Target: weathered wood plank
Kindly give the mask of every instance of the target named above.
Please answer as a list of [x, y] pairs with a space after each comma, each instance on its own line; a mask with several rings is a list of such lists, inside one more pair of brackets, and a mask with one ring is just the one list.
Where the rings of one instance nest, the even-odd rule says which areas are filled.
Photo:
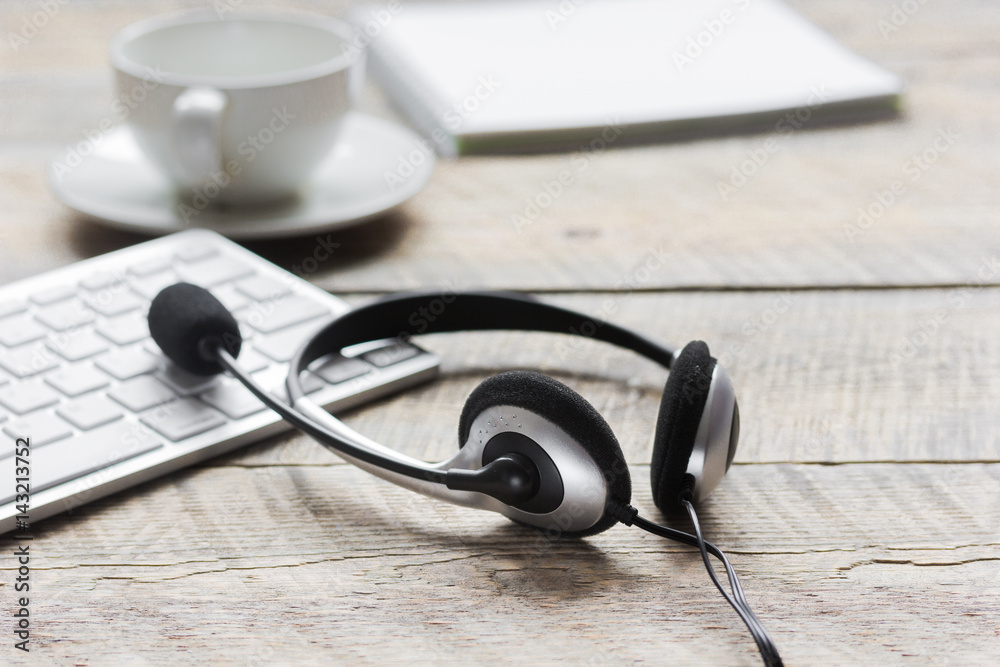
[[[233, 467], [191, 471], [109, 499], [37, 526], [33, 543], [33, 661], [162, 664], [187, 656], [208, 661], [265, 664], [337, 662], [368, 664], [521, 664], [529, 654], [533, 664], [620, 664], [628, 662], [757, 665], [752, 644], [713, 587], [692, 550], [622, 526], [584, 541], [550, 539], [495, 516], [424, 500], [352, 469], [322, 466], [253, 468]], [[985, 664], [997, 652], [1000, 581], [997, 559], [1000, 465], [871, 464], [836, 466], [784, 465], [740, 466], [701, 511], [707, 532], [733, 557], [749, 595], [790, 664], [899, 663], [916, 657], [918, 664]], [[637, 489], [635, 504], [652, 507], [647, 490]], [[5, 560], [0, 585], [9, 591], [11, 566]]]
[[[742, 430], [737, 462], [961, 461], [1000, 461], [1000, 419], [994, 398], [1000, 394], [1000, 350], [996, 335], [1000, 289], [908, 290], [821, 292], [549, 295], [547, 300], [611, 319], [678, 345], [697, 338], [705, 340], [733, 377], [741, 407]], [[566, 382], [592, 402], [614, 429], [630, 463], [647, 463], [666, 371], [635, 355], [584, 339], [542, 334], [482, 333], [422, 337], [420, 342], [443, 356], [442, 377], [433, 383], [345, 415], [347, 422], [370, 437], [428, 460], [443, 460], [457, 448], [457, 421], [467, 395], [486, 377], [502, 370], [521, 368], [540, 370]], [[336, 458], [304, 437], [291, 436], [250, 448], [249, 460], [257, 464], [333, 462]]]
[[[905, 115], [899, 122], [800, 132], [776, 137], [777, 148], [743, 185], [723, 199], [717, 186], [764, 144], [768, 134], [570, 155], [466, 159], [442, 164], [427, 189], [397, 213], [363, 227], [333, 235], [342, 251], [311, 278], [332, 290], [388, 290], [451, 281], [471, 286], [606, 289], [629, 284], [648, 260], [657, 265], [641, 283], [648, 288], [684, 286], [901, 285], [975, 282], [981, 260], [1000, 254], [998, 116], [1000, 90], [994, 84], [1000, 64], [995, 38], [1000, 14], [975, 10], [974, 3], [926, 4], [898, 31], [883, 39], [877, 22], [892, 13], [892, 4], [809, 2], [799, 8], [852, 47], [905, 75], [910, 84]], [[74, 5], [9, 60], [6, 80], [0, 73], [6, 130], [0, 131], [0, 144], [10, 155], [0, 166], [0, 231], [17, 236], [25, 224], [41, 226], [48, 238], [31, 235], [22, 265], [6, 269], [9, 280], [139, 240], [88, 224], [46, 195], [42, 174], [50, 154], [102, 120], [112, 97], [105, 56], [106, 42], [115, 29], [142, 15], [174, 7], [174, 3]], [[313, 240], [300, 240], [250, 246], [287, 267], [312, 253]], [[567, 169], [573, 180], [547, 205], [545, 186]], [[879, 198], [897, 182], [894, 202], [881, 214]], [[871, 209], [873, 218], [859, 224], [859, 209]], [[23, 9], [8, 9], [9, 21], [17, 22]], [[913, 161], [927, 151], [925, 171]], [[375, 97], [365, 109], [382, 109]]]
[[[603, 151], [528, 225], [511, 220], [573, 159], [567, 155], [469, 159], [443, 164], [427, 189], [396, 214], [332, 237], [340, 252], [307, 277], [334, 291], [366, 292], [418, 287], [453, 289], [486, 286], [609, 293], [551, 296], [552, 300], [626, 323], [672, 341], [707, 339], [736, 380], [745, 422], [741, 450], [729, 478], [700, 510], [708, 535], [731, 554], [756, 609], [774, 634], [789, 664], [993, 664], [1000, 651], [1000, 532], [1000, 430], [994, 398], [1000, 390], [996, 313], [998, 273], [998, 45], [999, 16], [974, 2], [926, 3], [896, 31], [883, 36], [879, 27], [896, 2], [793, 2], [846, 45], [904, 75], [910, 85], [905, 114], [898, 122], [792, 133], [745, 184], [723, 201], [717, 185], [768, 138], [762, 135]], [[573, 664], [760, 664], [745, 631], [709, 583], [693, 551], [623, 527], [585, 541], [549, 540], [498, 517], [423, 500], [352, 469], [305, 437], [289, 434], [38, 524], [32, 544], [32, 654], [26, 660], [8, 645], [1, 660], [15, 664], [159, 664], [196, 660], [240, 664]], [[22, 50], [2, 49], [0, 88], [0, 280], [8, 281], [142, 240], [94, 225], [68, 212], [49, 193], [42, 175], [50, 155], [105, 117], [112, 97], [105, 47], [114, 31], [135, 19], [189, 3], [120, 1], [60, 3], [59, 14]], [[508, 367], [540, 368], [573, 385], [607, 416], [632, 464], [636, 506], [649, 510], [648, 448], [664, 373], [641, 361], [591, 343], [567, 348], [556, 337], [487, 333], [426, 339], [427, 346], [447, 353], [442, 381], [347, 415], [348, 421], [371, 437], [428, 459], [452, 453], [458, 414], [467, 394], [485, 376]], [[968, 282], [969, 289], [654, 293], [679, 287], [944, 285]], [[314, 239], [250, 246], [290, 269], [312, 254]], [[948, 129], [959, 135], [916, 180], [906, 164]], [[904, 192], [867, 230], [849, 227], [898, 179]], [[0, 3], [3, 39], [38, 3]], [[13, 560], [0, 558], [0, 600], [13, 608]], [[392, 114], [370, 87], [364, 110]], [[314, 8], [334, 14], [351, 2]]]

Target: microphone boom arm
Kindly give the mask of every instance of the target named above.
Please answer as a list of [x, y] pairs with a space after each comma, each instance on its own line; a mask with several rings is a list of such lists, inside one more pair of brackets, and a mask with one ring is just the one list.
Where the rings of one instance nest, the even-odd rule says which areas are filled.
[[[457, 505], [503, 513], [508, 505], [528, 500], [537, 490], [537, 472], [533, 466], [512, 466], [522, 483], [511, 488], [504, 484], [492, 488], [488, 486], [493, 476], [490, 471], [498, 462], [482, 468], [481, 453], [469, 448], [462, 448], [452, 459], [436, 464], [429, 464], [396, 452], [361, 435], [311, 401], [299, 400], [294, 407], [287, 405], [266, 391], [241, 368], [237, 360], [220, 344], [206, 351], [261, 401], [295, 427], [312, 437], [346, 461], [380, 478], [418, 493]], [[535, 480], [535, 487], [523, 484], [526, 479]]]
[[[314, 415], [303, 415], [302, 411], [287, 405], [265, 390], [242, 369], [236, 360], [222, 346], [216, 346], [214, 352], [218, 362], [260, 400], [295, 427], [311, 436], [335, 452], [350, 459], [370, 471], [383, 470], [404, 477], [443, 487], [446, 483], [447, 471], [385, 449], [383, 454], [353, 441], [344, 434], [335, 432], [326, 426], [317, 422]], [[347, 428], [338, 420], [326, 419], [327, 423], [334, 421], [343, 429]], [[329, 414], [322, 411], [327, 418], [332, 418]]]

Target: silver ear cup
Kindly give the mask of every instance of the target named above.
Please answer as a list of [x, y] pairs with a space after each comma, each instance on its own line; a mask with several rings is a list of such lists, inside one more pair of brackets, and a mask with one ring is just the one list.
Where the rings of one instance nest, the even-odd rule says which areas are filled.
[[492, 508], [519, 522], [538, 527], [550, 533], [562, 534], [586, 530], [603, 518], [608, 492], [605, 476], [588, 452], [561, 428], [552, 422], [528, 410], [508, 405], [488, 407], [472, 421], [468, 439], [462, 448], [463, 452], [478, 459], [475, 464], [480, 467], [485, 463], [484, 454], [489, 452], [490, 444], [511, 435], [524, 436], [537, 444], [551, 461], [557, 473], [562, 489], [561, 501], [553, 508], [540, 513], [527, 511], [511, 506]]
[[692, 453], [687, 466], [687, 473], [695, 477], [694, 500], [699, 501], [707, 497], [722, 480], [728, 469], [736, 450], [739, 433], [739, 413], [734, 388], [731, 380], [722, 366], [717, 363], [713, 371], [708, 395], [699, 425]]

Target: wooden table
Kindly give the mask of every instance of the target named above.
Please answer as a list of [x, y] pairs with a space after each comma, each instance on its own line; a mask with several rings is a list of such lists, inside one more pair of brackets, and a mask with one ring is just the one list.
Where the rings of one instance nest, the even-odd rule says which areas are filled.
[[[330, 236], [340, 249], [309, 278], [354, 302], [402, 288], [506, 288], [544, 293], [554, 302], [597, 313], [677, 343], [704, 338], [736, 381], [743, 415], [743, 440], [730, 476], [700, 510], [707, 532], [735, 561], [750, 598], [790, 664], [995, 664], [1000, 654], [1000, 335], [1000, 11], [975, 1], [924, 3], [895, 30], [882, 35], [898, 2], [796, 0], [793, 4], [846, 45], [903, 75], [909, 84], [904, 114], [896, 121], [835, 128], [810, 128], [777, 137], [779, 148], [746, 184], [723, 200], [717, 187], [769, 134], [599, 151], [530, 226], [513, 220], [571, 160], [569, 155], [467, 158], [440, 164], [428, 188], [395, 214]], [[496, 516], [432, 502], [366, 476], [302, 436], [290, 433], [35, 526], [32, 653], [22, 656], [5, 629], [0, 663], [154, 665], [198, 661], [243, 664], [759, 664], [754, 647], [735, 615], [712, 587], [694, 551], [623, 526], [581, 541], [548, 540]], [[0, 70], [0, 280], [10, 281], [143, 240], [99, 225], [62, 207], [44, 184], [49, 157], [107, 116], [112, 93], [105, 46], [115, 30], [141, 17], [192, 3], [119, 1], [61, 3], [42, 29], [15, 52], [4, 39]], [[618, 435], [636, 481], [634, 504], [655, 517], [647, 483], [649, 448], [664, 372], [627, 354], [586, 342], [567, 354], [546, 334], [476, 334], [424, 339], [445, 357], [440, 381], [345, 415], [350, 424], [379, 441], [435, 461], [453, 452], [458, 415], [469, 391], [490, 373], [509, 368], [538, 368], [574, 386], [602, 412]], [[315, 238], [248, 246], [287, 268], [312, 253]], [[12, 541], [0, 547], [2, 615], [14, 609]], [[0, 4], [4, 36], [40, 10], [37, 1]], [[869, 225], [858, 220], [898, 180], [904, 189]], [[364, 108], [391, 115], [372, 86]], [[927, 170], [907, 170], [916, 156], [926, 156]], [[942, 133], [954, 139], [943, 150], [933, 149]], [[313, 8], [337, 14], [342, 2]]]

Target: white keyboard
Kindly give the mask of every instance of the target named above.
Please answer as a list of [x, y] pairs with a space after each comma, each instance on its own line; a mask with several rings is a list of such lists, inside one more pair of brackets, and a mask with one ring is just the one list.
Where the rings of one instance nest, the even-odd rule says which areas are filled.
[[[36, 521], [290, 428], [229, 375], [206, 377], [191, 375], [167, 361], [150, 337], [145, 319], [150, 301], [163, 287], [182, 280], [209, 288], [238, 319], [244, 338], [239, 363], [283, 399], [288, 362], [300, 343], [332, 317], [348, 309], [342, 301], [214, 233], [194, 229], [151, 241], [0, 287], [0, 534], [13, 530], [19, 510], [15, 498], [16, 438], [30, 438], [30, 521]], [[321, 359], [311, 366], [302, 383], [314, 401], [336, 412], [434, 377], [440, 360], [413, 345], [385, 341], [354, 347], [343, 356]]]

